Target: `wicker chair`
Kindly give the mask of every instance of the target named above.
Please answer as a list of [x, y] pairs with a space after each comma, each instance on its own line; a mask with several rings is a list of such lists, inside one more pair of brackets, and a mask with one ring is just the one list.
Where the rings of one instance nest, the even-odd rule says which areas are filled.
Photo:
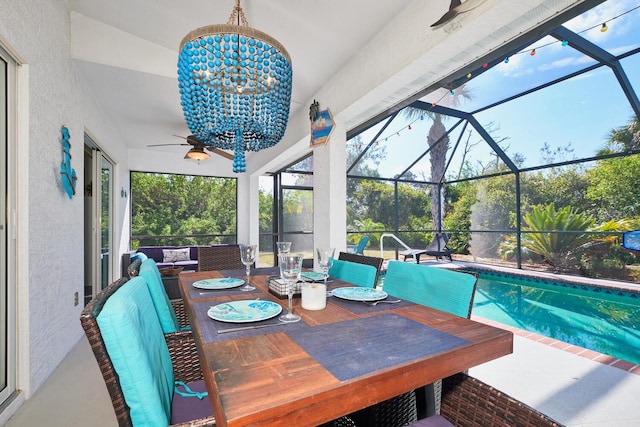
[[[480, 381], [463, 373], [443, 379], [443, 385], [440, 415], [454, 425], [460, 427], [491, 426], [548, 427], [559, 427], [563, 425], [523, 403]], [[412, 427], [424, 427], [433, 425], [428, 418], [409, 424]]]
[[[121, 278], [104, 289], [84, 307], [80, 317], [80, 321], [101, 371], [111, 399], [119, 426], [133, 426], [130, 414], [130, 409], [126, 402], [118, 375], [114, 368], [98, 324], [97, 318], [109, 298], [128, 282], [126, 278]], [[202, 370], [199, 363], [196, 346], [191, 332], [178, 332], [164, 335], [172, 362], [175, 380], [187, 383], [203, 379]], [[183, 427], [196, 427], [215, 426], [215, 420], [213, 416], [173, 425]]]
[[384, 261], [383, 258], [374, 257], [345, 252], [340, 252], [338, 258], [340, 260], [352, 262], [374, 266], [377, 270], [375, 281], [376, 285], [378, 283], [380, 272]]
[[198, 270], [201, 271], [221, 270], [230, 269], [244, 269], [245, 267], [241, 260], [239, 245], [217, 245], [215, 246], [207, 246], [199, 247], [198, 260]]

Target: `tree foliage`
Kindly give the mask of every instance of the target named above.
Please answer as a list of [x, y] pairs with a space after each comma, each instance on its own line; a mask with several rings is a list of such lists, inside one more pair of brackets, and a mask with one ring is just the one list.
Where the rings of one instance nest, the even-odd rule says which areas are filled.
[[131, 172], [131, 201], [132, 217], [131, 232], [132, 236], [190, 236], [188, 237], [140, 238], [131, 245], [185, 245], [236, 242], [236, 209], [237, 201], [236, 179], [209, 177]]

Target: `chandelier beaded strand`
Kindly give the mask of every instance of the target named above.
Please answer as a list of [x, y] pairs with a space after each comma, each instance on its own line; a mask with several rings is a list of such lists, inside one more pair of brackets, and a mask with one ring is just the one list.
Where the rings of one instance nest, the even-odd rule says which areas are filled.
[[233, 172], [246, 172], [245, 151], [260, 151], [278, 143], [283, 137], [288, 120], [291, 95], [292, 70], [290, 57], [284, 46], [270, 36], [249, 26], [238, 0], [227, 23], [202, 27], [190, 32], [181, 42], [178, 63], [178, 78], [183, 114], [190, 131], [206, 146], [234, 151]]

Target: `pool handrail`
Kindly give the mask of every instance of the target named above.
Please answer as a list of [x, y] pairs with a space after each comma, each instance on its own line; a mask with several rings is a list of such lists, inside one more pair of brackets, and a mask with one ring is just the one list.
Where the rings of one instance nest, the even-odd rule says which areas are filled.
[[[409, 251], [413, 251], [413, 249], [411, 248], [401, 240], [395, 235], [390, 233], [383, 233], [380, 238], [380, 257], [384, 259], [384, 246], [383, 241], [385, 237], [390, 237], [397, 241], [402, 246]], [[417, 264], [417, 261], [415, 253], [413, 255], [414, 260]]]

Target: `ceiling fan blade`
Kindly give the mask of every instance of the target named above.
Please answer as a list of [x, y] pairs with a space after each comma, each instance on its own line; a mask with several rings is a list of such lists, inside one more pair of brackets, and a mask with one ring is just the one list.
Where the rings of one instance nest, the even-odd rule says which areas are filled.
[[220, 149], [211, 147], [206, 147], [208, 151], [210, 151], [218, 155], [226, 158], [230, 160], [233, 160], [233, 154], [232, 154]]
[[189, 146], [192, 144], [184, 143], [170, 143], [168, 144], [155, 144], [147, 145], [147, 147], [151, 147], [166, 146]]

